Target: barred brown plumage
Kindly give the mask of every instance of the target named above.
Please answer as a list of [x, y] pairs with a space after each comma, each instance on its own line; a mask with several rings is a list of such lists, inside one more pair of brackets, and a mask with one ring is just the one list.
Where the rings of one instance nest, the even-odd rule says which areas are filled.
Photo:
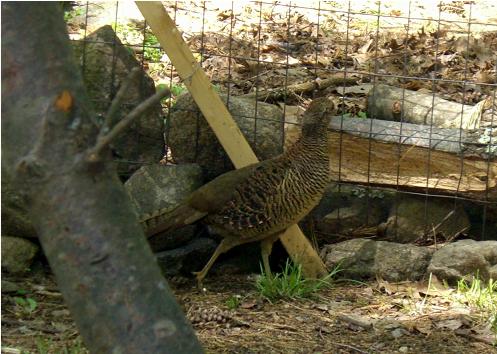
[[265, 272], [270, 273], [268, 258], [274, 242], [282, 232], [305, 216], [320, 200], [329, 180], [329, 164], [327, 140], [327, 128], [329, 120], [336, 111], [332, 101], [327, 98], [314, 99], [304, 114], [301, 137], [285, 152], [277, 157], [225, 173], [195, 191], [180, 205], [167, 213], [161, 211], [142, 217], [141, 222], [148, 236], [190, 224], [201, 219], [224, 238], [202, 271], [196, 273], [198, 282], [201, 282], [219, 255], [238, 245], [255, 241], [261, 241], [261, 249]]

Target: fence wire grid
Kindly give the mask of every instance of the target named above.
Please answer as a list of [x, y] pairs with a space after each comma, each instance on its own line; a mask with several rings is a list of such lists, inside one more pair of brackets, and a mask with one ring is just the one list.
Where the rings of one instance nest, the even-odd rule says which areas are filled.
[[[375, 207], [396, 208], [404, 197], [417, 196], [424, 204], [424, 228], [436, 230], [429, 220], [432, 204], [450, 201], [454, 215], [462, 207], [468, 215], [472, 225], [453, 237], [466, 236], [480, 240], [497, 239], [497, 121], [496, 117], [497, 33], [496, 6], [490, 1], [448, 1], [436, 3], [421, 1], [369, 1], [277, 2], [255, 1], [231, 2], [162, 2], [191, 50], [219, 93], [225, 95], [229, 110], [239, 97], [251, 98], [254, 115], [232, 113], [238, 122], [245, 121], [250, 131], [244, 131], [247, 139], [257, 153], [264, 144], [261, 127], [265, 120], [277, 125], [281, 151], [296, 133], [300, 112], [314, 97], [331, 96], [339, 109], [339, 116], [334, 118], [332, 126], [334, 146], [330, 189], [347, 199], [356, 198], [367, 210], [363, 225], [375, 226]], [[175, 104], [187, 90], [172, 64], [134, 4], [129, 2], [103, 3], [74, 2], [66, 4], [65, 15], [71, 40], [84, 48], [79, 58], [84, 76], [88, 68], [86, 47], [99, 41], [114, 48], [105, 84], [106, 97], [92, 97], [97, 107], [109, 105], [120, 84], [116, 57], [120, 45], [129, 51], [157, 86], [168, 86], [173, 96], [163, 102], [164, 136], [163, 163], [183, 162], [171, 146], [171, 122]], [[204, 146], [199, 142], [201, 115], [196, 113], [196, 132], [190, 137], [191, 163], [197, 160]], [[261, 104], [277, 104], [282, 114], [270, 117], [258, 117]], [[96, 39], [90, 34], [107, 23], [116, 34], [112, 39]], [[128, 159], [116, 154], [116, 164], [157, 164], [158, 160]], [[388, 194], [392, 199], [392, 207], [377, 201]], [[350, 204], [337, 205], [337, 217]], [[355, 143], [365, 153], [354, 153], [350, 148]], [[231, 168], [231, 162], [224, 156], [224, 168]], [[338, 227], [335, 236], [345, 237]], [[135, 135], [136, 141], [141, 142], [144, 135]], [[424, 112], [416, 106], [429, 106]], [[374, 226], [371, 235], [379, 233]]]

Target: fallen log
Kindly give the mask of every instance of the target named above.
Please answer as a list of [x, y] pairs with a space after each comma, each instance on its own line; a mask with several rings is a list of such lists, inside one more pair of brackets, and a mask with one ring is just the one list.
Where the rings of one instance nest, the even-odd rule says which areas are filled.
[[[451, 128], [438, 128], [430, 126], [371, 119], [333, 117], [329, 130], [330, 176], [333, 181], [350, 182], [421, 191], [427, 190], [431, 193], [453, 194], [479, 200], [497, 200], [497, 160], [496, 156], [497, 138], [493, 138], [493, 144], [481, 143], [484, 130], [468, 131]], [[285, 146], [294, 141], [298, 133], [296, 124], [286, 129]]]
[[442, 128], [453, 128], [472, 129], [479, 128], [481, 117], [485, 102], [483, 101], [475, 106], [463, 104], [443, 99], [431, 93], [426, 93], [404, 89], [397, 87], [380, 84], [374, 86], [369, 92], [367, 97], [368, 117], [373, 118], [379, 118], [390, 121], [400, 121], [417, 124], [431, 125]]

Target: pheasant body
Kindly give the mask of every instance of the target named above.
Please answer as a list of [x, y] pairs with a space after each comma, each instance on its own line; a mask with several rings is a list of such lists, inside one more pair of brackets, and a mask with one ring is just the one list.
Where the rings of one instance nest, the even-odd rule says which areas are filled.
[[284, 153], [274, 158], [231, 171], [220, 176], [200, 188], [175, 209], [166, 214], [160, 212], [143, 217], [141, 221], [149, 236], [201, 220], [222, 236], [223, 240], [209, 262], [197, 276], [199, 283], [219, 255], [233, 247], [247, 242], [262, 241], [262, 254], [266, 272], [270, 273], [268, 258], [273, 243], [282, 232], [305, 216], [320, 200], [329, 180], [329, 163], [327, 141], [327, 127], [330, 116], [334, 111], [334, 104], [326, 98], [319, 98], [312, 101], [308, 109], [304, 114], [302, 134], [299, 140]]

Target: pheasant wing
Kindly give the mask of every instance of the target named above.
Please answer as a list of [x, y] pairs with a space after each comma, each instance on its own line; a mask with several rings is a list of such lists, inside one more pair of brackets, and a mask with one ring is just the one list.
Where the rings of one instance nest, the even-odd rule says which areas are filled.
[[244, 235], [243, 230], [258, 228], [271, 222], [273, 211], [278, 208], [278, 204], [282, 203], [282, 187], [288, 171], [288, 167], [286, 162], [278, 159], [274, 159], [269, 163], [259, 164], [253, 168], [247, 176], [235, 187], [234, 191], [221, 209], [213, 215], [209, 216], [209, 223], [222, 225], [224, 229], [231, 230], [235, 233]]

